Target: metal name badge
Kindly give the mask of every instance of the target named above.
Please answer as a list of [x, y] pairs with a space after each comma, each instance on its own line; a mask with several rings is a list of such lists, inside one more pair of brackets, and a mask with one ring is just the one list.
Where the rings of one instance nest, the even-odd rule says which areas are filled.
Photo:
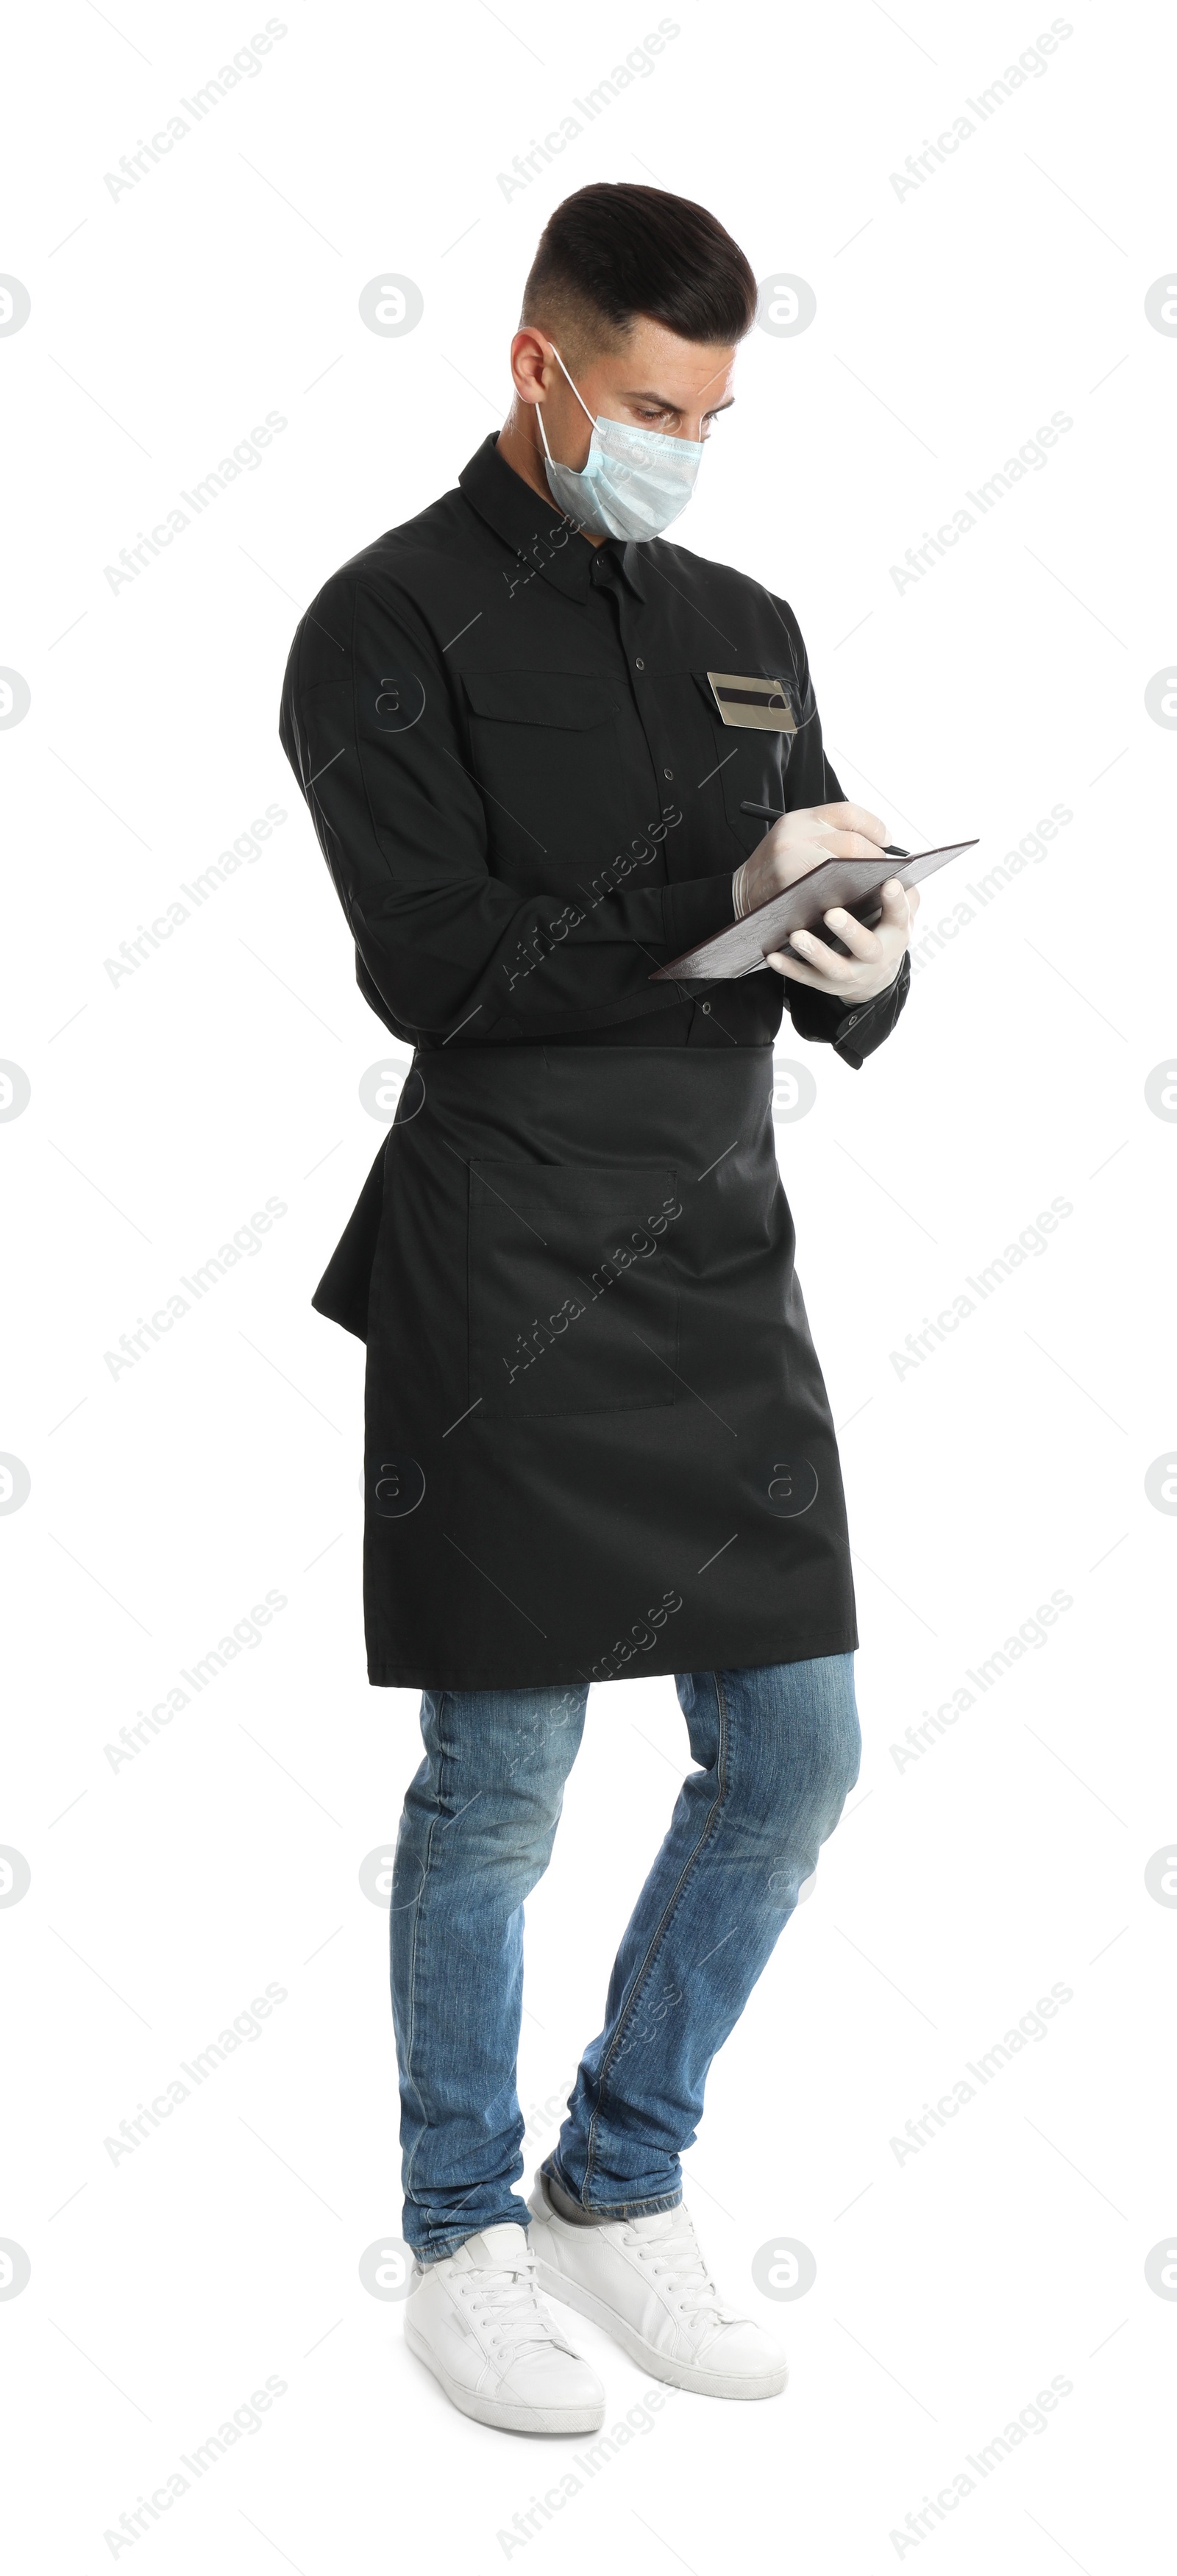
[[731, 726], [764, 729], [793, 735], [798, 728], [782, 682], [778, 679], [708, 671], [707, 675], [723, 724]]

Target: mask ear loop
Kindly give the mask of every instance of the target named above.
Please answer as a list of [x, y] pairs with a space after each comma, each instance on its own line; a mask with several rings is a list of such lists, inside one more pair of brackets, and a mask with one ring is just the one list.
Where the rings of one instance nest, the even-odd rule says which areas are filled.
[[[576, 398], [585, 412], [591, 426], [596, 427], [594, 417], [589, 411], [571, 377], [558, 350], [552, 342], [553, 352]], [[549, 462], [553, 462], [544, 427], [541, 403], [536, 408], [538, 415], [545, 455]]]
[[570, 386], [591, 424], [595, 426], [594, 416], [590, 413], [566, 367], [558, 350], [553, 342], [553, 352]]

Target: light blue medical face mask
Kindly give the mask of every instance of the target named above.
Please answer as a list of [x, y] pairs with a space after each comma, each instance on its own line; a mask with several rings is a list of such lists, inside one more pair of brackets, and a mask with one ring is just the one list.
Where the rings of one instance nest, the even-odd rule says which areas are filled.
[[549, 486], [558, 505], [578, 528], [598, 536], [645, 542], [658, 536], [682, 511], [691, 495], [703, 452], [703, 441], [688, 441], [590, 413], [553, 344], [558, 363], [593, 427], [586, 467], [577, 472], [552, 460], [540, 405], [539, 418]]

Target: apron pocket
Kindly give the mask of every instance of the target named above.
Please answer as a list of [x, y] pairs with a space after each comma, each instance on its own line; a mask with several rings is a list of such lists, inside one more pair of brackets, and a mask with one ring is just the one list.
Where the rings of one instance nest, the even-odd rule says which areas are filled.
[[471, 1162], [469, 1244], [470, 1399], [481, 1419], [641, 1410], [675, 1403], [678, 1299], [666, 1256], [667, 1239], [682, 1212], [673, 1169], [506, 1162]]

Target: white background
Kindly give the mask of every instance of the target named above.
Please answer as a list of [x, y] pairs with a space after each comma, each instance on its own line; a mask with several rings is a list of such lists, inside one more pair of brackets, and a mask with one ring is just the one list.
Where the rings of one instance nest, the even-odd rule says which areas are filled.
[[[787, 2567], [850, 2576], [910, 2563], [1110, 2576], [1156, 2563], [1177, 2309], [1144, 2274], [1176, 2223], [1169, 2060], [1176, 1913], [1144, 1881], [1176, 1825], [1163, 1641], [1177, 1523], [1144, 1489], [1177, 1429], [1169, 1368], [1172, 1256], [1163, 1236], [1176, 1129], [1144, 1096], [1176, 1038], [1166, 894], [1177, 739], [1144, 700], [1177, 651], [1165, 535], [1177, 342], [1144, 311], [1172, 256], [1168, 43], [1157, 12], [1072, 5], [1056, 52], [902, 197], [890, 181], [1051, 23], [1022, 6], [678, 7], [658, 63], [509, 199], [497, 179], [654, 27], [627, 6], [400, 11], [289, 0], [267, 58], [125, 193], [103, 181], [254, 33], [240, 7], [67, 4], [9, 37], [9, 194], [0, 263], [32, 296], [29, 321], [1, 341], [12, 550], [0, 652], [32, 697], [0, 744], [11, 821], [1, 1054], [29, 1076], [29, 1106], [0, 1127], [9, 1226], [2, 1449], [29, 1470], [28, 1500], [2, 1519], [11, 1685], [2, 1837], [30, 1866], [29, 1892], [3, 1910], [10, 2078], [0, 2228], [32, 2268], [0, 2310], [14, 2569], [264, 2570]], [[594, 178], [643, 178], [708, 203], [766, 276], [808, 280], [817, 317], [793, 339], [754, 329], [679, 539], [787, 595], [802, 622], [839, 775], [906, 840], [980, 833], [987, 868], [1061, 804], [1073, 818], [918, 974], [899, 1032], [860, 1074], [785, 1035], [818, 1082], [814, 1109], [777, 1129], [807, 1302], [840, 1430], [857, 1566], [864, 1766], [848, 1812], [715, 2074], [687, 2191], [720, 2279], [788, 2342], [794, 2382], [783, 2400], [741, 2409], [679, 2394], [527, 2539], [513, 2522], [569, 2461], [459, 2419], [400, 2344], [401, 2311], [361, 2285], [360, 2255], [400, 2223], [384, 1918], [357, 1873], [392, 1831], [417, 1750], [415, 1694], [368, 1690], [359, 1609], [362, 1350], [308, 1304], [380, 1139], [357, 1086], [396, 1050], [356, 994], [346, 928], [275, 734], [281, 672], [298, 613], [335, 565], [448, 486], [508, 403], [507, 347], [539, 228], [560, 196]], [[596, 1690], [551, 1874], [530, 1905], [521, 2093], [543, 2154], [686, 1753], [672, 1683]], [[261, 1245], [117, 1378], [103, 1357], [271, 1196], [287, 1207]], [[117, 2163], [103, 2143], [271, 1982], [287, 1992], [260, 2032]], [[104, 571], [272, 410], [287, 427], [171, 547], [115, 591]], [[270, 1589], [286, 1599], [262, 1637], [117, 1769], [105, 1750]], [[1058, 1196], [1073, 1212], [946, 1342], [901, 1378], [891, 1356]], [[1057, 411], [1073, 425], [945, 558], [900, 591], [890, 571]], [[900, 2162], [891, 2141], [1056, 1984], [1071, 2000], [941, 2133]], [[117, 984], [105, 963], [273, 803], [287, 820], [219, 890]], [[901, 1768], [892, 1750], [1056, 1590], [1071, 1606], [954, 1725]], [[287, 2384], [262, 2421], [131, 2541], [125, 2515], [270, 2376]], [[1055, 2378], [1071, 2393], [921, 2539], [905, 2523]], [[357, 300], [382, 263], [419, 284], [424, 318], [398, 339], [365, 329]], [[752, 2256], [781, 2236], [813, 2250], [816, 2284], [789, 2304], [752, 2286]], [[581, 2328], [619, 2422], [647, 2384], [617, 2348]], [[925, 892], [920, 934], [962, 896], [957, 869]]]

